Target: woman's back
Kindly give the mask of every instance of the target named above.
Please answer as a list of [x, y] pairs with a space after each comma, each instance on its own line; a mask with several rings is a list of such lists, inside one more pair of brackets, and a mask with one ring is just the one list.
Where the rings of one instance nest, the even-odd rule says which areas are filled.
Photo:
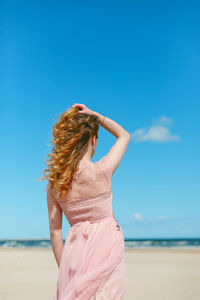
[[112, 171], [109, 167], [109, 161], [106, 155], [99, 160], [94, 163], [90, 162], [85, 166], [79, 170], [75, 173], [71, 188], [69, 192], [60, 200], [58, 196], [59, 193], [51, 189], [49, 183], [47, 186], [47, 191], [49, 196], [54, 198], [58, 203], [65, 215], [70, 225], [72, 225], [78, 222], [88, 220], [94, 222], [107, 217], [111, 217], [113, 215], [112, 206], [112, 198], [113, 196], [111, 187], [111, 183]]

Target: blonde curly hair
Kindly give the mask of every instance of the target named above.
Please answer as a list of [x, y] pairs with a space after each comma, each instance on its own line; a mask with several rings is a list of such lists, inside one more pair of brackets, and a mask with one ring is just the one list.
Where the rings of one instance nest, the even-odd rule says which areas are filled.
[[100, 123], [98, 117], [88, 114], [84, 113], [80, 114], [78, 107], [72, 107], [66, 111], [62, 113], [59, 119], [56, 124], [52, 128], [53, 134], [53, 138], [51, 141], [54, 146], [52, 149], [52, 153], [47, 155], [50, 157], [47, 161], [48, 168], [44, 170], [44, 175], [41, 180], [49, 179], [50, 187], [55, 188], [59, 192], [59, 197], [61, 197], [70, 189], [73, 178], [78, 166], [80, 161], [87, 151], [88, 147], [88, 142], [91, 136], [96, 136], [98, 139], [98, 134]]

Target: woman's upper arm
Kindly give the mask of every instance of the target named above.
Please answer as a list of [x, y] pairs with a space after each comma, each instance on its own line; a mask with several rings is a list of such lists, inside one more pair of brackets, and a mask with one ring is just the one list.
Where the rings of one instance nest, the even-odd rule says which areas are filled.
[[101, 158], [98, 162], [101, 167], [104, 171], [109, 179], [110, 179], [117, 168], [127, 148], [128, 144], [130, 140], [130, 135], [128, 134], [118, 138], [115, 143], [111, 148], [107, 154]]
[[49, 183], [48, 183], [46, 188], [47, 196], [47, 203], [49, 220], [49, 224], [50, 234], [52, 235], [55, 233], [61, 233], [62, 231], [62, 210], [59, 205], [57, 201], [56, 201], [51, 188], [50, 187]]

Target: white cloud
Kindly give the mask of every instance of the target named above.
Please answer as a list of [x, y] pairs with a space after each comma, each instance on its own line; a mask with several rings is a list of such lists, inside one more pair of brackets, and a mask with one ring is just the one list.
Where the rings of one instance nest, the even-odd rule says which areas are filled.
[[141, 221], [143, 219], [142, 215], [138, 213], [134, 213], [133, 215], [134, 219], [138, 220], [136, 221]]
[[134, 212], [133, 217], [136, 221], [151, 222], [155, 222], [166, 221], [174, 219], [176, 219], [175, 217], [163, 216], [159, 216], [152, 218], [145, 218], [139, 213], [135, 213]]
[[171, 124], [172, 123], [172, 119], [168, 117], [163, 115], [164, 116], [162, 116], [157, 120], [153, 120], [154, 123], [163, 124]]
[[181, 138], [177, 135], [173, 135], [171, 134], [169, 129], [165, 126], [172, 123], [172, 121], [169, 117], [163, 116], [162, 116], [157, 120], [153, 120], [154, 125], [153, 125], [148, 128], [140, 128], [134, 131], [131, 136], [134, 141], [139, 142], [150, 141], [157, 142], [162, 142], [179, 141], [180, 139]]

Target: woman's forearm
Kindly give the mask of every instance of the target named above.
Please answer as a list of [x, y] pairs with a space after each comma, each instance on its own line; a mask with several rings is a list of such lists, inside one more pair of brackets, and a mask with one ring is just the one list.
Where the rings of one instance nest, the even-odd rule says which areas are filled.
[[63, 247], [63, 243], [62, 236], [60, 235], [53, 235], [55, 236], [51, 236], [52, 249], [57, 263], [58, 267], [60, 267], [61, 255], [62, 255]]
[[127, 131], [121, 126], [113, 120], [98, 113], [94, 111], [92, 111], [92, 114], [96, 116], [97, 116], [100, 121], [101, 126], [105, 128], [107, 130], [117, 138], [118, 138], [125, 135], [129, 135], [128, 131]]

